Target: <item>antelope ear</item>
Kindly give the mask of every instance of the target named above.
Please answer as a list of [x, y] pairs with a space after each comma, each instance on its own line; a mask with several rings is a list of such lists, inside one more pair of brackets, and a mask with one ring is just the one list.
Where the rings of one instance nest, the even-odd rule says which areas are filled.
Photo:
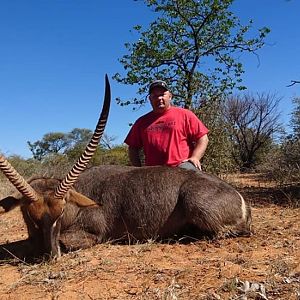
[[79, 206], [82, 207], [93, 206], [97, 206], [98, 204], [89, 198], [80, 193], [76, 192], [76, 191], [71, 189], [68, 193], [67, 200], [68, 201], [75, 203]]
[[[0, 199], [0, 207], [2, 207], [3, 208], [5, 212], [7, 212], [13, 209], [18, 206], [20, 206], [22, 202], [21, 199], [15, 198], [17, 197], [9, 196], [5, 198], [4, 197], [1, 201]], [[1, 214], [1, 210], [0, 212]]]

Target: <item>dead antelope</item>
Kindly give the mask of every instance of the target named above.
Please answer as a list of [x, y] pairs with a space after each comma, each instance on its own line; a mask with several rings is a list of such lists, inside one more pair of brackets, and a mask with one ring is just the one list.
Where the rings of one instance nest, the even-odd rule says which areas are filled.
[[[35, 250], [58, 257], [61, 252], [61, 246], [67, 250], [72, 250], [89, 247], [98, 243], [111, 240], [134, 241], [143, 241], [156, 238], [163, 239], [188, 231], [196, 236], [205, 234], [217, 236], [222, 234], [245, 235], [250, 235], [251, 212], [249, 206], [238, 192], [232, 187], [217, 177], [201, 172], [160, 166], [139, 168], [115, 166], [98, 166], [81, 173], [92, 155], [103, 132], [108, 113], [110, 94], [108, 81], [106, 79], [106, 89], [104, 106], [99, 121], [92, 139], [81, 157], [63, 181], [51, 178], [39, 178], [26, 182], [8, 162], [4, 157], [0, 155], [0, 168], [21, 194], [17, 197], [10, 196], [0, 200], [0, 205], [6, 212], [19, 204], [28, 229], [30, 243]], [[75, 189], [71, 188], [74, 184]]]
[[[185, 232], [197, 236], [250, 235], [251, 215], [251, 210], [249, 205], [237, 191], [231, 186], [217, 177], [204, 172], [159, 166], [155, 167], [132, 167], [110, 166], [109, 177], [104, 176], [107, 166], [100, 166], [92, 168], [81, 175], [75, 185], [76, 189], [97, 203], [97, 208], [87, 207], [79, 212], [77, 222], [71, 221], [67, 231], [61, 233], [61, 240], [67, 249], [77, 249], [83, 239], [91, 245], [100, 242], [109, 240], [144, 241], [148, 239], [159, 238], [163, 239]], [[83, 235], [79, 238], [77, 234], [80, 230]]]
[[[226, 183], [218, 178], [208, 174], [178, 168], [160, 167], [148, 167], [138, 168], [132, 167], [110, 166], [110, 171], [105, 174], [107, 166], [99, 166], [84, 172], [79, 178], [75, 185], [78, 191], [84, 192], [86, 196], [72, 189], [68, 191], [64, 204], [56, 201], [53, 197], [54, 191], [59, 183], [56, 179], [36, 179], [30, 183], [34, 190], [44, 195], [48, 195], [48, 203], [33, 203], [32, 208], [25, 202], [21, 209], [28, 228], [31, 243], [41, 251], [40, 245], [44, 245], [43, 251], [56, 255], [60, 255], [60, 246], [69, 251], [89, 247], [108, 240], [123, 240], [132, 242], [158, 238], [163, 239], [178, 234], [188, 232], [194, 236], [228, 234], [249, 236], [250, 232], [251, 215], [250, 208], [238, 192]], [[31, 210], [40, 209], [39, 214]]]

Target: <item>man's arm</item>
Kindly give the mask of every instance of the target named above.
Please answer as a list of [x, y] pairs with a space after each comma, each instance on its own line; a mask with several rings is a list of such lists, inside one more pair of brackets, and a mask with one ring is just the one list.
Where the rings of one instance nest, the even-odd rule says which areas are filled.
[[140, 150], [140, 148], [133, 147], [129, 146], [128, 149], [128, 153], [130, 161], [132, 165], [137, 167], [141, 167]]
[[206, 133], [205, 135], [200, 138], [196, 143], [193, 151], [191, 157], [190, 157], [186, 160], [189, 161], [195, 165], [195, 167], [201, 170], [201, 165], [200, 161], [204, 155], [208, 144], [208, 137]]

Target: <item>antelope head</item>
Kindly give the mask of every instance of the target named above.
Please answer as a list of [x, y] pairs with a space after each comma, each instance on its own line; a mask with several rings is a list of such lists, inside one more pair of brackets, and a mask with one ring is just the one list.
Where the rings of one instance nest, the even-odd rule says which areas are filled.
[[97, 148], [97, 146], [104, 131], [109, 112], [111, 97], [110, 87], [107, 75], [105, 76], [105, 94], [103, 108], [94, 132], [92, 137], [85, 150], [64, 179], [61, 181], [51, 178], [40, 178], [34, 179], [28, 182], [17, 172], [4, 156], [0, 154], [0, 169], [3, 173], [19, 192], [18, 195], [10, 196], [5, 198], [0, 201], [0, 205], [6, 212], [17, 206], [21, 207], [24, 219], [28, 228], [29, 238], [34, 239], [37, 244], [43, 244], [43, 250], [53, 257], [60, 257], [59, 237], [61, 224], [61, 220], [64, 214], [66, 203], [71, 202], [79, 207], [83, 207], [97, 205], [95, 202], [72, 189], [73, 185], [84, 170]]

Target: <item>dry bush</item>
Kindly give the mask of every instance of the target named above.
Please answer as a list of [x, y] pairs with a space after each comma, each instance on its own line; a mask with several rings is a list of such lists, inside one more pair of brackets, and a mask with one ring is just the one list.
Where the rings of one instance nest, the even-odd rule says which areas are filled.
[[4, 178], [0, 178], [0, 199], [12, 193], [13, 191], [12, 185], [10, 184], [8, 180]]
[[260, 167], [260, 171], [268, 175], [268, 177], [276, 182], [278, 186], [296, 185], [300, 185], [300, 140], [296, 141], [286, 141], [279, 147], [270, 152], [265, 161]]

